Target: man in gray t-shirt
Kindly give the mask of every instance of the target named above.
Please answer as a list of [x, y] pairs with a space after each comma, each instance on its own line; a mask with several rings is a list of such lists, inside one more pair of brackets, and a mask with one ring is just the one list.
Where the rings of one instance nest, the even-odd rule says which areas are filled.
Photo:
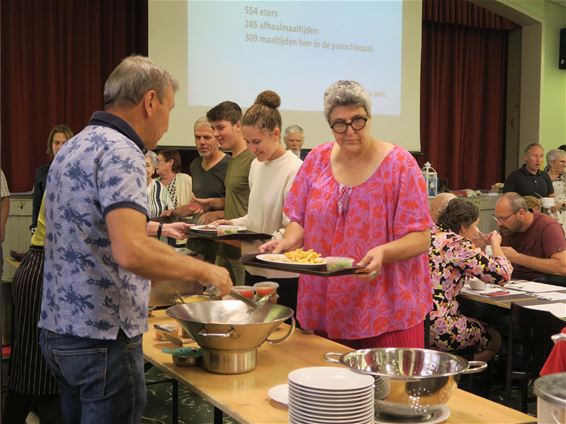
[[[195, 142], [199, 157], [192, 161], [190, 165], [190, 171], [193, 183], [193, 192], [196, 198], [205, 199], [213, 198], [220, 199], [224, 198], [226, 192], [224, 182], [228, 165], [231, 157], [220, 151], [218, 142], [212, 133], [212, 128], [205, 115], [196, 121], [194, 125], [194, 130]], [[210, 240], [198, 239], [190, 239], [187, 245], [188, 248], [203, 255], [207, 262], [214, 262], [217, 252], [217, 248], [216, 243]], [[215, 211], [209, 211], [201, 215], [198, 222], [202, 224], [207, 224], [218, 219], [224, 218], [224, 210], [217, 210]]]

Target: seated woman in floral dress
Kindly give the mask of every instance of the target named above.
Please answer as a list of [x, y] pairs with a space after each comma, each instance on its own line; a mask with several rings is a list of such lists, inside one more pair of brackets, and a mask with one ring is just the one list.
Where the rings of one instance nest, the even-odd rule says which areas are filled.
[[[456, 297], [460, 292], [467, 278], [476, 277], [487, 283], [502, 284], [510, 279], [513, 267], [501, 249], [501, 235], [494, 231], [485, 237], [477, 228], [479, 213], [478, 207], [471, 203], [461, 199], [453, 199], [441, 213], [431, 233], [431, 246], [429, 250], [429, 260], [434, 292], [433, 296], [434, 304], [429, 316], [431, 320], [430, 335], [431, 347], [448, 352], [471, 348], [475, 349], [474, 360], [489, 361], [497, 352], [501, 343], [501, 336], [496, 330], [479, 321], [461, 314]], [[492, 246], [493, 258], [486, 254], [480, 247], [487, 242]]]

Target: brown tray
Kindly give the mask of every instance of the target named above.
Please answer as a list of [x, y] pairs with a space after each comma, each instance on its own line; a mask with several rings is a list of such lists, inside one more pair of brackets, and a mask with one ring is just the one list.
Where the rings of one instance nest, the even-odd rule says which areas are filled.
[[192, 238], [202, 238], [212, 240], [219, 240], [217, 241], [226, 240], [258, 240], [271, 239], [272, 237], [271, 235], [263, 233], [259, 233], [247, 230], [237, 232], [237, 233], [218, 236], [216, 233], [210, 232], [194, 231], [196, 230], [189, 229], [186, 234]]
[[320, 265], [320, 267], [303, 267], [299, 265], [289, 264], [282, 264], [262, 261], [262, 260], [256, 258], [257, 254], [251, 254], [249, 255], [245, 255], [240, 258], [240, 262], [244, 265], [260, 268], [270, 269], [289, 272], [327, 277], [346, 275], [354, 274], [357, 269], [364, 268], [360, 266], [354, 266], [351, 268], [342, 269], [334, 271], [330, 271], [326, 270], [326, 265]]

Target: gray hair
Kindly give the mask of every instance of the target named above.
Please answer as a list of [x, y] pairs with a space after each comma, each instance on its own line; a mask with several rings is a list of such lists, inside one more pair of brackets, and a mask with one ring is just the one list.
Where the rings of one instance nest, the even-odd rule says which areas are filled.
[[298, 125], [291, 125], [286, 128], [284, 133], [285, 137], [290, 133], [301, 132], [299, 133], [304, 133], [303, 128]]
[[546, 161], [548, 166], [552, 161], [560, 159], [566, 158], [566, 151], [558, 149], [550, 149], [546, 155]]
[[538, 143], [531, 143], [524, 149], [524, 153], [525, 155], [528, 154], [531, 149], [535, 147], [540, 147], [543, 151], [544, 152], [544, 148]]
[[114, 69], [106, 81], [104, 87], [104, 108], [107, 109], [126, 107], [138, 104], [149, 90], [155, 90], [159, 100], [163, 101], [168, 86], [176, 93], [178, 89], [178, 82], [165, 70], [157, 65], [150, 59], [143, 56], [134, 55], [123, 59], [119, 65]]
[[150, 159], [153, 167], [156, 168], [158, 163], [158, 161], [157, 154], [154, 152], [150, 150], [148, 150], [145, 155], [145, 157]]
[[197, 128], [198, 127], [202, 126], [206, 126], [211, 128], [211, 125], [206, 116], [201, 116], [195, 121], [193, 130], [195, 131]]
[[519, 194], [515, 192], [507, 192], [502, 195], [499, 200], [505, 199], [508, 201], [512, 211], [517, 213], [521, 209], [528, 211], [529, 209], [527, 204], [524, 198]]
[[363, 107], [368, 115], [371, 116], [371, 101], [368, 93], [362, 85], [355, 81], [345, 80], [339, 80], [328, 87], [324, 94], [324, 115], [328, 122], [330, 122], [330, 115], [333, 109], [338, 106], [344, 106]]

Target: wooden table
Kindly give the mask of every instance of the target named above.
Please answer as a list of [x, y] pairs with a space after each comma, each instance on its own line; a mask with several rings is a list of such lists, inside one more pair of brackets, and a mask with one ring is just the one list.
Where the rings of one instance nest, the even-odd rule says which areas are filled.
[[[257, 368], [249, 373], [234, 375], [223, 375], [211, 373], [200, 367], [189, 368], [175, 366], [172, 361], [172, 356], [161, 352], [164, 347], [174, 347], [172, 344], [155, 340], [153, 324], [158, 323], [165, 324], [175, 322], [160, 311], [154, 311], [154, 317], [150, 317], [150, 330], [144, 336], [143, 348], [145, 358], [159, 369], [188, 387], [212, 404], [216, 408], [241, 423], [288, 423], [288, 410], [268, 398], [268, 390], [275, 385], [286, 383], [288, 373], [295, 369], [311, 366], [333, 366], [324, 360], [323, 354], [330, 351], [344, 353], [352, 350], [347, 347], [317, 336], [297, 330], [289, 340], [275, 345], [264, 344], [258, 349]], [[533, 423], [535, 418], [485, 399], [458, 389], [448, 402], [452, 414], [446, 423]], [[273, 339], [282, 336], [287, 329], [284, 324], [272, 334]], [[215, 422], [221, 415], [215, 412]]]
[[[472, 301], [495, 306], [508, 310], [511, 309], [511, 304], [516, 303], [522, 306], [542, 305], [553, 304], [562, 304], [566, 305], [566, 300], [549, 300], [541, 299], [527, 293], [516, 294], [505, 296], [498, 296], [494, 297], [484, 296], [467, 292], [460, 292], [458, 298], [466, 299]], [[566, 293], [566, 290], [555, 290], [559, 293]]]

